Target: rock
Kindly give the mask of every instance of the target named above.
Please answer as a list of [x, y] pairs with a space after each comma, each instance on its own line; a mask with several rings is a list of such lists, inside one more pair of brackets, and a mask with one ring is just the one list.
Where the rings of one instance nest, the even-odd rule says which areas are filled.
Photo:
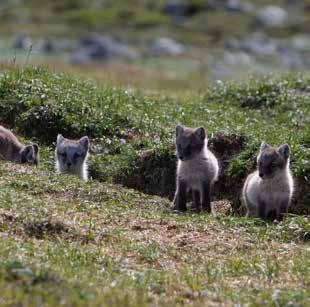
[[20, 33], [15, 36], [13, 40], [13, 48], [17, 49], [28, 50], [30, 49], [33, 44], [33, 42], [31, 38], [25, 34], [24, 33]]
[[81, 41], [82, 46], [92, 49], [90, 52], [95, 60], [100, 59], [107, 59], [113, 57], [121, 57], [131, 59], [137, 58], [138, 55], [137, 52], [125, 44], [120, 42], [113, 38], [108, 36], [103, 36], [96, 34], [94, 34], [83, 38]]
[[163, 37], [155, 40], [152, 44], [149, 50], [150, 55], [167, 56], [176, 56], [180, 55], [185, 52], [185, 47], [181, 44], [170, 38]]
[[225, 9], [230, 12], [247, 13], [253, 11], [253, 6], [251, 3], [247, 2], [242, 2], [238, 0], [228, 0], [225, 5]]
[[301, 55], [298, 53], [292, 50], [287, 49], [289, 50], [284, 50], [280, 55], [280, 57], [282, 65], [290, 69], [300, 69], [304, 68], [305, 64]]
[[241, 50], [241, 45], [242, 47], [240, 40], [238, 40], [238, 39], [234, 37], [231, 37], [227, 39], [224, 43], [224, 45], [226, 49], [235, 51], [237, 50]]
[[76, 42], [68, 39], [63, 38], [65, 39], [56, 39], [58, 40], [54, 42], [54, 47], [55, 45], [56, 50], [63, 51], [72, 51], [75, 47], [76, 49]]
[[72, 53], [71, 57], [70, 58], [70, 62], [73, 64], [87, 64], [93, 62], [107, 61], [112, 59], [115, 56], [106, 49], [102, 47], [98, 46], [92, 46], [94, 47], [83, 48], [79, 49]]
[[179, 1], [168, 1], [170, 2], [166, 3], [163, 9], [163, 12], [168, 15], [172, 17], [185, 17], [186, 15], [186, 9], [187, 11], [186, 5], [185, 5]]
[[290, 39], [289, 45], [291, 48], [300, 52], [310, 52], [310, 36], [306, 35], [297, 35]]
[[98, 34], [92, 34], [81, 38], [80, 41], [81, 45], [85, 47], [103, 45], [108, 41], [110, 40], [110, 37], [104, 36], [102, 36]]
[[53, 41], [52, 40], [47, 38], [48, 39], [43, 39], [39, 40], [35, 47], [40, 51], [46, 53], [51, 53], [56, 51], [56, 47]]
[[125, 44], [119, 42], [113, 38], [108, 36], [103, 36], [95, 34], [82, 38], [80, 44], [82, 47], [73, 52], [70, 58], [70, 62], [74, 64], [85, 64], [96, 61], [106, 61], [116, 57], [128, 59], [135, 59], [138, 55], [135, 50], [134, 50]]
[[257, 56], [269, 56], [274, 55], [278, 52], [279, 46], [278, 40], [267, 37], [261, 33], [255, 33], [249, 37], [248, 37], [243, 40], [239, 40], [233, 37], [228, 39], [225, 43], [226, 49], [236, 52], [237, 51], [241, 51]]
[[288, 14], [283, 8], [276, 6], [271, 5], [265, 7], [258, 11], [257, 15], [256, 16], [256, 20], [260, 25], [268, 27], [277, 27], [282, 26], [287, 19], [288, 15]]
[[233, 66], [237, 66], [241, 65], [244, 66], [249, 65], [253, 62], [251, 56], [248, 54], [244, 52], [225, 52], [224, 54], [223, 61], [225, 65]]
[[69, 60], [71, 64], [81, 65], [90, 63], [93, 61], [91, 51], [90, 49], [80, 49], [75, 51], [70, 55], [70, 59]]
[[228, 66], [223, 63], [223, 61], [219, 62], [215, 62], [211, 63], [210, 68], [214, 79], [217, 79], [224, 78], [233, 74], [232, 68]]
[[227, 51], [223, 54], [222, 58], [217, 58], [211, 62], [210, 68], [212, 72], [214, 78], [217, 79], [225, 78], [229, 76], [233, 76], [236, 70], [242, 69], [246, 69], [251, 66], [251, 67], [256, 65], [255, 60], [254, 58], [253, 58], [248, 54], [244, 52], [237, 51], [235, 52]]
[[189, 2], [174, 0], [172, 1], [167, 1], [163, 8], [163, 12], [168, 15], [174, 18], [177, 18], [190, 17], [198, 13], [202, 10], [204, 9], [204, 5], [201, 3]]
[[241, 49], [246, 52], [255, 55], [260, 56], [266, 56], [275, 55], [277, 52], [278, 45], [276, 41], [276, 40], [271, 39], [260, 33], [254, 33], [252, 36], [244, 40], [241, 44]]

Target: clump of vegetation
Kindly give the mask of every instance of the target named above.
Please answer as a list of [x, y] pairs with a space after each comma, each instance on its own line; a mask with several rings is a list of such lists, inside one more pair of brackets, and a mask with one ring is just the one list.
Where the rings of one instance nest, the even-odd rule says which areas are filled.
[[288, 103], [291, 97], [293, 97], [294, 91], [302, 91], [306, 89], [309, 80], [298, 75], [291, 76], [283, 79], [266, 77], [259, 79], [252, 78], [248, 82], [243, 84], [229, 83], [225, 84], [225, 86], [217, 86], [215, 89], [208, 92], [208, 98], [220, 102], [229, 100], [232, 103], [234, 103], [242, 107], [257, 109], [262, 108], [271, 108], [277, 106], [285, 105], [287, 107], [291, 107]]
[[98, 90], [95, 85], [89, 82], [70, 78], [64, 75], [50, 74], [45, 69], [36, 68], [34, 69], [22, 69], [24, 70], [13, 69], [8, 72], [2, 73], [0, 80], [0, 117], [2, 122], [16, 128], [21, 132], [27, 135], [48, 143], [54, 141], [58, 133], [62, 133], [70, 137], [78, 137], [82, 135], [88, 135], [92, 137], [98, 137], [107, 134], [111, 135], [116, 134], [124, 127], [131, 127], [133, 124], [126, 115], [118, 113], [118, 105], [124, 98], [127, 102], [130, 98], [124, 91], [108, 89], [105, 91]]

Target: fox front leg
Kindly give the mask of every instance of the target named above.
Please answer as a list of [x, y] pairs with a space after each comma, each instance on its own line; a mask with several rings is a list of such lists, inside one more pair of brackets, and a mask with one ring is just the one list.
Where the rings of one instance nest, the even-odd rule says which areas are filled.
[[279, 221], [283, 220], [284, 214], [288, 212], [289, 202], [288, 200], [284, 200], [286, 201], [282, 201], [279, 208], [277, 209], [276, 218]]
[[210, 183], [207, 181], [203, 181], [202, 184], [202, 209], [208, 212], [211, 212], [210, 195]]
[[193, 201], [194, 205], [197, 212], [199, 212], [201, 208], [201, 193], [199, 191], [195, 190], [192, 191]]
[[183, 212], [187, 210], [186, 203], [186, 197], [187, 187], [184, 181], [178, 181], [175, 195], [173, 202], [174, 206], [173, 208], [174, 210], [183, 211]]
[[264, 201], [259, 200], [258, 203], [258, 207], [257, 209], [258, 213], [258, 217], [262, 219], [266, 219], [267, 216], [266, 211], [266, 205]]

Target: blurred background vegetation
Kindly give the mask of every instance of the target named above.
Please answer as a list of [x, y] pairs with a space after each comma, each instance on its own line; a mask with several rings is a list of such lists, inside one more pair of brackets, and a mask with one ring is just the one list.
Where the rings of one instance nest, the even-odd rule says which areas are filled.
[[250, 74], [256, 76], [272, 72], [301, 71], [309, 71], [310, 63], [310, 38], [309, 34], [310, 14], [310, 1], [282, 0], [275, 1], [262, 0], [258, 1], [238, 0], [163, 0], [159, 1], [143, 0], [131, 0], [127, 1], [115, 0], [51, 0], [2, 0], [0, 4], [0, 49], [2, 62], [16, 61], [22, 63], [30, 61], [97, 78], [100, 82], [131, 87], [138, 87], [144, 91], [172, 90], [196, 90], [205, 88], [207, 83], [217, 80], [241, 80]]

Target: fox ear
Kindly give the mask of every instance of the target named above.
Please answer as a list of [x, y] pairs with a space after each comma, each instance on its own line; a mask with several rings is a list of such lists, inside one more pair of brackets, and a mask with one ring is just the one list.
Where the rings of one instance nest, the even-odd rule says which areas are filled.
[[282, 145], [278, 148], [278, 152], [286, 159], [289, 157], [290, 153], [290, 148], [288, 144], [284, 144]]
[[204, 140], [206, 137], [205, 129], [202, 127], [198, 128], [195, 130], [195, 135], [196, 135], [202, 140]]
[[178, 124], [176, 127], [176, 136], [177, 136], [184, 131], [184, 130], [183, 126], [182, 126]]
[[23, 152], [25, 155], [26, 156], [32, 155], [34, 150], [34, 149], [32, 145], [27, 145], [29, 146], [26, 146]]
[[87, 136], [82, 137], [79, 141], [79, 142], [86, 151], [88, 150], [89, 144], [89, 140]]
[[266, 149], [272, 147], [270, 145], [263, 141], [260, 146], [260, 151], [262, 151]]
[[34, 143], [32, 146], [33, 148], [34, 154], [37, 155], [39, 151], [39, 147], [38, 144]]
[[64, 137], [60, 134], [58, 134], [57, 137], [57, 145], [61, 143], [64, 139]]

